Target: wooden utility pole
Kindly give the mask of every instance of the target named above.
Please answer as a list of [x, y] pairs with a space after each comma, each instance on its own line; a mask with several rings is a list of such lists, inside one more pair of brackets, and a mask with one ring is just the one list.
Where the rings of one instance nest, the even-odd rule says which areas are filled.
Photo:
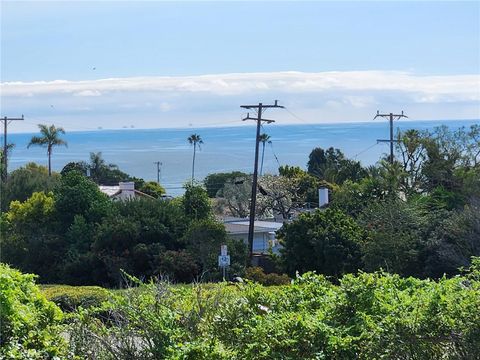
[[395, 114], [391, 113], [387, 114], [380, 114], [378, 110], [377, 113], [375, 117], [374, 116], [374, 120], [379, 117], [387, 118], [389, 119], [390, 129], [390, 138], [389, 140], [383, 139], [377, 139], [377, 143], [382, 142], [389, 142], [390, 144], [390, 152], [389, 161], [392, 165], [393, 164], [394, 158], [394, 148], [393, 144], [397, 141], [393, 139], [393, 122], [394, 120], [398, 120], [401, 118], [408, 118], [408, 116], [404, 115], [404, 113], [402, 110], [401, 114]]
[[256, 132], [255, 153], [254, 169], [253, 176], [251, 198], [250, 206], [249, 223], [248, 243], [250, 263], [252, 261], [253, 255], [253, 248], [254, 226], [255, 217], [256, 201], [256, 195], [258, 179], [258, 164], [259, 152], [260, 132], [261, 122], [270, 123], [274, 122], [274, 120], [263, 119], [262, 115], [265, 110], [271, 108], [285, 108], [282, 106], [278, 105], [278, 101], [276, 99], [273, 105], [265, 105], [261, 103], [257, 105], [241, 105], [241, 108], [248, 109], [252, 109], [256, 110], [257, 114], [256, 118], [251, 117], [247, 113], [247, 117], [243, 119], [243, 121], [252, 120], [257, 122]]
[[163, 162], [157, 161], [153, 163], [157, 165], [157, 183], [160, 184], [160, 175], [161, 171], [160, 167], [164, 164], [161, 163]]
[[0, 121], [3, 121], [4, 125], [4, 136], [3, 157], [3, 167], [2, 180], [6, 182], [8, 174], [7, 168], [8, 162], [7, 158], [8, 154], [7, 152], [8, 148], [7, 139], [7, 130], [8, 124], [9, 124], [13, 121], [21, 121], [25, 120], [23, 114], [21, 118], [14, 118], [4, 117], [0, 119]]

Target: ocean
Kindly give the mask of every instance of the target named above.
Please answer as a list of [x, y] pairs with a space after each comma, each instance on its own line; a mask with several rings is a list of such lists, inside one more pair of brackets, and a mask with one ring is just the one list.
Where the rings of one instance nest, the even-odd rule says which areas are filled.
[[[149, 180], [157, 180], [157, 160], [162, 163], [160, 181], [170, 195], [182, 194], [182, 185], [191, 178], [193, 148], [186, 139], [193, 133], [199, 134], [204, 142], [196, 154], [195, 175], [196, 180], [201, 180], [208, 174], [218, 172], [228, 172], [237, 170], [249, 173], [253, 172], [255, 133], [255, 126], [246, 126], [174, 129], [128, 129], [67, 132], [63, 137], [68, 143], [68, 147], [54, 147], [52, 158], [52, 169], [59, 172], [65, 164], [71, 161], [89, 160], [89, 152], [101, 152], [107, 163], [117, 164], [121, 170], [131, 175]], [[278, 166], [288, 164], [305, 168], [312, 148], [319, 147], [326, 148], [331, 146], [341, 149], [347, 157], [356, 159], [367, 165], [376, 163], [382, 155], [389, 151], [388, 143], [377, 144], [377, 139], [387, 139], [389, 135], [389, 125], [384, 120], [359, 123], [280, 125], [276, 123], [264, 125], [262, 131], [270, 135], [271, 144], [266, 144], [263, 169], [265, 173], [278, 174]], [[46, 149], [34, 146], [27, 149], [27, 145], [31, 137], [38, 134], [10, 133], [7, 141], [15, 144], [9, 159], [9, 172], [31, 161], [47, 166]], [[402, 130], [413, 128], [421, 130], [446, 125], [452, 129], [479, 123], [479, 120], [448, 120], [444, 121], [395, 121], [395, 128]]]

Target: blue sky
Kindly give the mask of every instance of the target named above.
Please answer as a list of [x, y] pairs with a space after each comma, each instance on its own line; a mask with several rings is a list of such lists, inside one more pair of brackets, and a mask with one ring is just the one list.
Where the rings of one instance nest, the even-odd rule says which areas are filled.
[[[71, 129], [130, 126], [143, 127], [186, 126], [202, 126], [238, 120], [242, 114], [238, 106], [245, 102], [281, 100], [306, 122], [367, 121], [378, 107], [386, 111], [406, 110], [418, 119], [480, 118], [480, 2], [408, 2], [152, 2], [104, 1], [82, 2], [1, 1], [1, 55], [2, 115], [12, 116], [22, 113], [34, 123], [41, 121], [61, 121]], [[291, 116], [279, 115], [284, 122], [295, 122]], [[26, 123], [19, 130], [29, 130], [34, 125]]]

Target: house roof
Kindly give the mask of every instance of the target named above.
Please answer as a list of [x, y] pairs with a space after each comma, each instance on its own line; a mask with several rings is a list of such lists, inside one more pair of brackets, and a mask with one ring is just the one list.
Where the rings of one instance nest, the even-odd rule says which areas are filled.
[[99, 185], [99, 190], [103, 193], [110, 197], [111, 197], [119, 193], [120, 192], [120, 188], [117, 184], [117, 186], [113, 186]]
[[[249, 230], [249, 221], [239, 221], [237, 222], [228, 222], [224, 223], [225, 228], [228, 234], [248, 234]], [[254, 226], [254, 233], [259, 233], [274, 232], [281, 228], [283, 224], [281, 223], [270, 222], [262, 221], [255, 221]]]
[[[124, 190], [121, 190], [119, 185], [115, 186], [111, 186], [99, 185], [99, 187], [100, 191], [110, 197], [113, 197], [120, 194]], [[154, 199], [154, 197], [150, 195], [134, 189], [134, 193], [137, 195]]]

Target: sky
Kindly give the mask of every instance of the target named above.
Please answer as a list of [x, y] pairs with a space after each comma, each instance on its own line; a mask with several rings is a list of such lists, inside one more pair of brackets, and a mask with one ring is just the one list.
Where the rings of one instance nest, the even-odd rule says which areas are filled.
[[289, 111], [277, 110], [267, 115], [281, 123], [306, 123], [370, 121], [376, 112], [398, 112], [403, 110], [413, 119], [480, 119], [480, 2], [411, 1], [355, 2], [295, 1], [240, 2], [226, 1], [209, 2], [119, 1], [16, 1], [2, 0], [1, 6], [1, 117], [25, 115], [25, 121], [10, 125], [13, 132], [34, 131], [37, 123], [55, 123], [69, 130], [91, 130], [101, 128], [147, 128], [240, 125], [245, 114], [240, 105], [260, 102], [271, 103], [277, 99]]

